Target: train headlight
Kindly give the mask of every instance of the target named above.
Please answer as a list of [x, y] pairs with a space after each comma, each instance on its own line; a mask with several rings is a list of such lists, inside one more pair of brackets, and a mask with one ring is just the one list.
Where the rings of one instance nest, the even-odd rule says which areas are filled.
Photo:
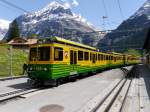
[[45, 68], [44, 67], [44, 71], [47, 71], [49, 69]]
[[31, 66], [30, 69], [31, 72], [33, 70]]

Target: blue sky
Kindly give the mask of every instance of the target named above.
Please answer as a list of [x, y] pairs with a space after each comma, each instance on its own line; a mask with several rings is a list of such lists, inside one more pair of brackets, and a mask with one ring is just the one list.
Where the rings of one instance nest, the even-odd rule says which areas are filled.
[[[80, 14], [84, 17], [90, 22], [96, 26], [102, 29], [113, 29], [117, 27], [122, 21], [124, 18], [124, 20], [131, 16], [136, 10], [142, 6], [142, 4], [147, 0], [120, 0], [120, 3], [123, 14], [123, 18], [122, 18], [120, 13], [118, 3], [117, 5], [117, 0], [56, 0], [54, 1], [59, 1], [59, 2], [70, 6], [73, 12]], [[7, 0], [8, 1], [31, 12], [39, 10], [54, 0]], [[21, 11], [11, 7], [5, 4], [0, 1], [0, 19], [10, 20], [11, 21], [18, 16], [24, 13], [24, 12]], [[103, 21], [102, 17], [107, 15], [108, 18]], [[104, 8], [103, 1], [104, 1], [106, 7], [104, 11]]]

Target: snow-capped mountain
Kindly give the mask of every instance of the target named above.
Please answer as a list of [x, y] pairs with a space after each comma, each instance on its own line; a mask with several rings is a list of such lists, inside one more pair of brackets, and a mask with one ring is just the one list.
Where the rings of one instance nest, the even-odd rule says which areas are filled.
[[[84, 18], [81, 15], [73, 13], [70, 9], [59, 3], [54, 1], [55, 2], [52, 2], [42, 9], [38, 11], [32, 13], [28, 13], [20, 16], [15, 19], [17, 21], [21, 35], [20, 33], [20, 36], [25, 38], [30, 36], [31, 34], [35, 34], [42, 38], [51, 36], [53, 35], [58, 36], [62, 36], [63, 33], [63, 38], [64, 38], [80, 42], [87, 43], [91, 45], [95, 45], [97, 44], [97, 40], [100, 40], [101, 38], [102, 37], [95, 36], [92, 34], [87, 34], [87, 32], [95, 32], [96, 28], [89, 22]], [[8, 39], [10, 30], [11, 30], [11, 26], [6, 36], [5, 35], [5, 39]], [[77, 35], [72, 35], [75, 34]], [[85, 34], [87, 35], [82, 35]]]
[[139, 8], [137, 12], [130, 17], [130, 19], [135, 19], [133, 18], [137, 17], [144, 15], [147, 15], [150, 20], [150, 0], [147, 0], [143, 5], [141, 8]]
[[10, 21], [5, 20], [1, 19], [0, 20], [0, 41], [3, 37], [4, 39], [5, 34], [6, 34], [9, 27]]
[[[104, 48], [108, 47], [108, 49], [122, 49], [133, 48], [135, 45], [135, 48], [142, 48], [144, 43], [148, 28], [150, 27], [150, 0], [147, 0], [143, 5], [142, 7], [141, 7], [128, 19], [124, 21], [119, 25], [117, 29], [112, 32], [108, 34], [100, 41], [98, 45], [100, 47], [102, 47], [107, 46]], [[112, 47], [110, 46], [118, 46], [116, 47]]]

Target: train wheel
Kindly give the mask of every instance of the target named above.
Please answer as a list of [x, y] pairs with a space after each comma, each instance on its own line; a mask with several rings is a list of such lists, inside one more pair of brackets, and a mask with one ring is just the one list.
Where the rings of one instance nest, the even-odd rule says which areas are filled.
[[57, 87], [61, 84], [60, 79], [56, 79], [56, 80], [53, 85], [55, 87]]

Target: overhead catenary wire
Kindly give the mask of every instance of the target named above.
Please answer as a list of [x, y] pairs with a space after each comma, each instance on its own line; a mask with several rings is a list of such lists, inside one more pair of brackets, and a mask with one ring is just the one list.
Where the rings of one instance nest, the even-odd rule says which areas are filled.
[[30, 13], [30, 12], [16, 5], [12, 3], [7, 1], [8, 0], [0, 0], [0, 2], [2, 2], [12, 7], [17, 9], [26, 13]]
[[[80, 32], [79, 34], [79, 32], [74, 35], [86, 35], [99, 33], [97, 34], [103, 34], [116, 33], [127, 33], [125, 32], [130, 33], [132, 33], [133, 31], [133, 33], [144, 30], [143, 28], [138, 28], [136, 29], [121, 30], [103, 30], [99, 31], [97, 30], [98, 31], [86, 32]], [[67, 36], [68, 35], [69, 37], [69, 34], [64, 34]]]
[[124, 21], [124, 17], [123, 12], [121, 7], [120, 0], [117, 0], [117, 2], [119, 9], [122, 21]]
[[108, 15], [106, 5], [104, 0], [102, 0], [102, 2], [105, 14], [106, 18]]
[[4, 2], [0, 2], [0, 6], [4, 7], [9, 9], [11, 7], [7, 6], [7, 4], [2, 3]]
[[[111, 20], [113, 19], [110, 19], [107, 8], [105, 1], [106, 0], [101, 0], [103, 9], [104, 11], [104, 15], [102, 16], [103, 22], [102, 24], [105, 30], [105, 27], [109, 26], [107, 27], [111, 28], [112, 25], [119, 26], [117, 25], [121, 23], [119, 22], [115, 22]], [[121, 10], [121, 14], [123, 15], [121, 7], [121, 5], [120, 5], [119, 6]], [[123, 16], [120, 17], [125, 18]], [[120, 4], [120, 1], [119, 3]], [[106, 20], [106, 21], [105, 22], [105, 20]]]
[[[106, 22], [108, 21], [105, 22], [105, 20], [108, 20], [109, 17], [108, 18], [108, 14], [105, 2], [106, 1], [102, 0], [102, 4], [104, 11], [104, 15], [102, 16], [104, 29], [106, 28], [104, 27], [108, 24], [109, 28], [111, 26], [109, 22], [110, 21]], [[106, 24], [106, 25], [105, 26], [105, 24]]]

